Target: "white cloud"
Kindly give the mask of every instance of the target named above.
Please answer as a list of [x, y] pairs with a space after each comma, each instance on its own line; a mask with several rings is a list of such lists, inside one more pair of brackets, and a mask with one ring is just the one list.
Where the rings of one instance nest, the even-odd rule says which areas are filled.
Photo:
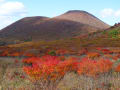
[[20, 2], [7, 2], [3, 4], [0, 6], [0, 16], [15, 16], [22, 15], [22, 14], [27, 12], [25, 10], [24, 7], [25, 9], [24, 5]]
[[115, 16], [118, 17], [120, 17], [120, 10], [119, 10], [115, 12]]
[[101, 16], [104, 18], [109, 17], [113, 17], [117, 18], [120, 17], [120, 10], [117, 10], [117, 11], [110, 8], [106, 8], [108, 9], [103, 9], [101, 12]]
[[104, 19], [104, 17], [112, 16], [112, 15], [114, 12], [115, 11], [109, 8], [107, 9], [105, 9], [101, 11], [101, 15]]
[[2, 2], [0, 5], [0, 21], [3, 21], [1, 22], [0, 23], [0, 29], [5, 27], [10, 24], [13, 23], [16, 18], [24, 17], [26, 14], [26, 10], [24, 4], [20, 2], [15, 1], [11, 2], [3, 1], [5, 0], [0, 0], [0, 2]]
[[2, 16], [0, 16], [0, 21], [1, 19], [0, 25], [0, 29], [4, 28], [5, 27], [15, 21], [10, 17]]
[[4, 0], [0, 0], [0, 2], [6, 1]]

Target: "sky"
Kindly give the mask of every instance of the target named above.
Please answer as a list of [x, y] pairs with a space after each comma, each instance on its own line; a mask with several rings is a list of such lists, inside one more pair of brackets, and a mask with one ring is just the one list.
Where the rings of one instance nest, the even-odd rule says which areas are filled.
[[0, 29], [1, 29], [15, 22], [16, 21], [25, 17], [36, 16], [41, 16], [52, 17], [60, 15], [70, 10], [83, 10], [88, 12], [92, 14], [100, 19], [106, 23], [110, 25], [114, 25], [116, 23], [120, 22], [120, 0], [0, 0]]

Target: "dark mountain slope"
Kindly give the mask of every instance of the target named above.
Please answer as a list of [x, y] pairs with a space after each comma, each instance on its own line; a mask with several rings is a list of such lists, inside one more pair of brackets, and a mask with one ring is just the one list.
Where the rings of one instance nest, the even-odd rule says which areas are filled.
[[51, 19], [44, 21], [40, 23], [35, 23], [37, 22], [30, 24], [28, 22], [24, 22], [24, 18], [23, 20], [21, 20], [11, 25], [4, 29], [0, 32], [0, 37], [7, 38], [17, 39], [22, 40], [32, 37], [32, 39], [37, 40], [53, 40], [63, 38], [68, 38], [73, 37], [78, 35], [87, 34], [85, 33], [95, 32], [97, 29], [88, 25], [83, 24], [76, 22], [67, 20]]
[[87, 12], [83, 11], [70, 11], [64, 14], [54, 18], [40, 17], [41, 16], [34, 17], [30, 17], [24, 18], [3, 29], [0, 32], [0, 38], [15, 40], [25, 40], [29, 39], [36, 40], [54, 40], [59, 39], [70, 38], [86, 34], [100, 30], [104, 29], [109, 28], [109, 25], [106, 24], [101, 21], [92, 15]]

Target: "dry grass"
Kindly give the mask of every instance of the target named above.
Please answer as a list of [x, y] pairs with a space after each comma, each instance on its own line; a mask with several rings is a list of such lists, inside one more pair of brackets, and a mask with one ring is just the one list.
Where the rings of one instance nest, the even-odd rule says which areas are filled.
[[[96, 90], [98, 88], [103, 88], [99, 90], [116, 90], [120, 88], [120, 73], [111, 72], [100, 75], [101, 76], [97, 78], [89, 77], [88, 77], [84, 75], [77, 75], [76, 73], [73, 72], [67, 73], [58, 85], [56, 89], [54, 90]], [[39, 88], [32, 83], [28, 78], [29, 78], [22, 70], [22, 64], [20, 62], [15, 64], [14, 62], [15, 58], [0, 58], [0, 88], [3, 88], [0, 90], [6, 90], [11, 89], [13, 90], [14, 87], [14, 90], [20, 90], [18, 89], [23, 90], [25, 87], [25, 90], [40, 90], [40, 88]], [[24, 78], [20, 78], [21, 75], [23, 75], [26, 77]], [[15, 73], [17, 73], [20, 75], [16, 75], [15, 77]], [[21, 60], [20, 58], [19, 60]]]
[[67, 74], [61, 82], [58, 87], [59, 89], [57, 90], [97, 90], [99, 87], [99, 90], [116, 90], [120, 88], [120, 82], [119, 84], [120, 80], [120, 73], [107, 73], [102, 75], [98, 78], [87, 77], [83, 75], [80, 76], [74, 73], [71, 73]]

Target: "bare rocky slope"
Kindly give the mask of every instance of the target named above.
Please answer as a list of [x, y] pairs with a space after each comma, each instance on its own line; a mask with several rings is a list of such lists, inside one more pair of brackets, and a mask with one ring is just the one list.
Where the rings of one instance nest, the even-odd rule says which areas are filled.
[[85, 24], [87, 24], [94, 27], [101, 29], [106, 29], [110, 27], [110, 26], [99, 19], [91, 14], [85, 11], [76, 10], [73, 10], [69, 11], [59, 16], [55, 17], [55, 18], [59, 19], [63, 19], [68, 20], [79, 22]]

